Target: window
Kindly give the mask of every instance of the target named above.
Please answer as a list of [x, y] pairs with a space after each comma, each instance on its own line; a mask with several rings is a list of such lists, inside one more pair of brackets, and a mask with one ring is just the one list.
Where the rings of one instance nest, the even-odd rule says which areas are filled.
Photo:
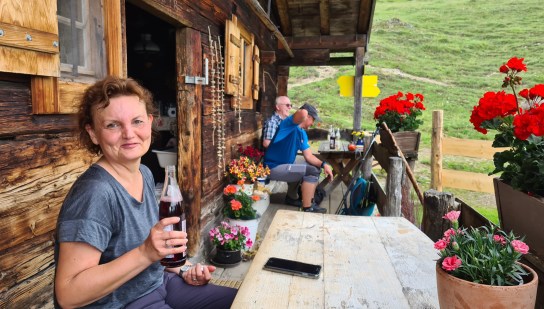
[[105, 52], [103, 39], [104, 35], [101, 1], [91, 0], [57, 0], [57, 7], [60, 51], [61, 73], [61, 78], [67, 80], [84, 81], [90, 82], [104, 77], [106, 73]]

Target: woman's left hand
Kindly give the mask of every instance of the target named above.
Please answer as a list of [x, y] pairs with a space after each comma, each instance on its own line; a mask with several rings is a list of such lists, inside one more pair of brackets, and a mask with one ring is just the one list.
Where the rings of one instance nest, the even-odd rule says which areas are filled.
[[187, 284], [195, 286], [206, 285], [212, 279], [211, 273], [215, 271], [216, 267], [209, 265], [202, 265], [198, 263], [187, 271], [182, 274], [182, 278]]

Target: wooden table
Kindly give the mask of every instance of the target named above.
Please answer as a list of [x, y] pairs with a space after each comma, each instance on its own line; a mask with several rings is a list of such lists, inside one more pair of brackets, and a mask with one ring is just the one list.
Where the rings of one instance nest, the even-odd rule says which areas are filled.
[[[278, 210], [241, 286], [231, 308], [439, 308], [437, 297], [435, 271], [435, 261], [438, 257], [431, 240], [406, 219], [398, 217], [358, 217], [308, 213], [286, 210]], [[270, 256], [323, 265], [319, 279], [311, 279], [276, 273], [261, 269]]]
[[327, 162], [332, 168], [334, 177], [332, 182], [329, 183], [328, 179], [324, 179], [320, 184], [328, 193], [335, 189], [342, 181], [348, 187], [352, 177], [352, 172], [357, 166], [364, 153], [357, 151], [349, 151], [348, 148], [349, 143], [345, 141], [339, 141], [337, 149], [330, 149], [330, 145], [328, 141], [322, 141], [319, 146], [317, 155], [315, 154], [318, 158]]

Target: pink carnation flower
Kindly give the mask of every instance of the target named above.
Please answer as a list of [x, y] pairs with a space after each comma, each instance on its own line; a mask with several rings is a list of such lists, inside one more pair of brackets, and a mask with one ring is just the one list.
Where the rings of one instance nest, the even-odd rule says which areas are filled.
[[451, 271], [455, 270], [461, 266], [462, 262], [457, 256], [453, 256], [451, 257], [447, 257], [443, 260], [442, 264], [442, 268], [447, 271]]
[[449, 242], [448, 241], [447, 239], [440, 239], [434, 244], [434, 248], [438, 250], [442, 250], [446, 248], [447, 247]]
[[527, 245], [523, 242], [519, 240], [513, 240], [511, 243], [511, 245], [515, 251], [520, 253], [523, 254], [527, 254], [529, 251], [529, 246]]
[[505, 245], [506, 244], [506, 240], [503, 236], [499, 235], [493, 235], [493, 240], [498, 243], [502, 245]]
[[452, 222], [457, 221], [459, 217], [461, 212], [459, 211], [451, 211], [447, 213], [443, 216], [443, 218], [448, 220]]

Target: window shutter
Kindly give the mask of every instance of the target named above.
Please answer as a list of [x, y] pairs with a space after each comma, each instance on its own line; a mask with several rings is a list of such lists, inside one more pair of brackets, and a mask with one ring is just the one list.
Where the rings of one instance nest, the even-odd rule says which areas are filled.
[[260, 70], [259, 72], [260, 66], [260, 53], [259, 49], [257, 45], [254, 46], [253, 59], [253, 84], [252, 88], [253, 92], [253, 99], [258, 101], [259, 97], [259, 84]]
[[225, 48], [225, 73], [226, 81], [225, 90], [226, 94], [233, 95], [237, 94], [240, 81], [240, 50], [242, 42], [240, 36], [240, 30], [238, 29], [236, 16], [232, 16], [232, 21], [228, 20], [226, 21]]
[[25, 0], [7, 0], [0, 3], [0, 71], [6, 72], [55, 77], [60, 76], [60, 63], [58, 37], [57, 5], [56, 0], [29, 1]]

